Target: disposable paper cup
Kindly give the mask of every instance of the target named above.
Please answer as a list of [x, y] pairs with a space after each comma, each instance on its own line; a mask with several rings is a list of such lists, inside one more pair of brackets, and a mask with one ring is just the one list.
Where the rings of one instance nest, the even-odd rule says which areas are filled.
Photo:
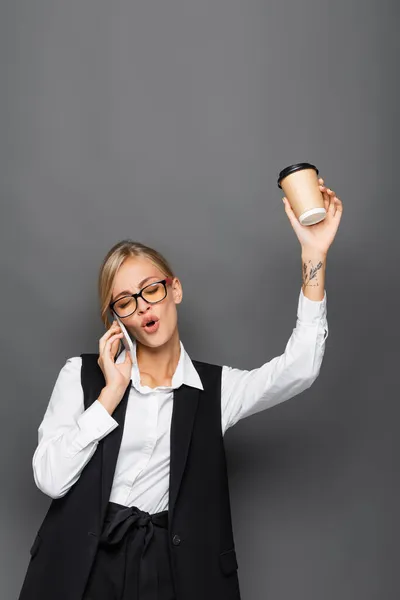
[[319, 188], [318, 175], [319, 171], [314, 165], [306, 162], [291, 165], [282, 170], [279, 174], [277, 183], [279, 188], [283, 189], [284, 193], [290, 204], [295, 215], [301, 224], [307, 226], [315, 224], [323, 220], [326, 216], [326, 212], [323, 195]]

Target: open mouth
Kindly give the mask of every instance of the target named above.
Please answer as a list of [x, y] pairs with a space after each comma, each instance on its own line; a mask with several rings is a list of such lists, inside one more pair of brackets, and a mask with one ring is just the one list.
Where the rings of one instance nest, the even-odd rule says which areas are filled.
[[144, 326], [144, 328], [147, 332], [151, 333], [157, 331], [159, 327], [159, 320], [157, 319], [153, 320], [151, 320], [147, 322]]

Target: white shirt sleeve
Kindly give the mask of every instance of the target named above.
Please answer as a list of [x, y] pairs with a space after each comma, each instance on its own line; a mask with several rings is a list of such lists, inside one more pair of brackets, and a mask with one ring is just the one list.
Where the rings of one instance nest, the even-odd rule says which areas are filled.
[[329, 333], [327, 318], [327, 297], [325, 289], [323, 301], [314, 301], [307, 298], [301, 288], [298, 303], [296, 325], [287, 343], [284, 353], [267, 362], [258, 368], [250, 370], [243, 370], [223, 365], [222, 374], [221, 393], [222, 428], [223, 433], [241, 419], [271, 407], [291, 398], [310, 387], [318, 376], [325, 350], [325, 341]]
[[38, 429], [38, 445], [33, 456], [32, 463], [35, 483], [40, 490], [52, 498], [64, 496], [79, 477], [82, 470], [94, 453], [100, 440], [118, 426], [118, 422], [110, 415], [106, 409], [97, 399], [85, 410], [83, 389], [81, 383], [81, 373], [82, 357], [69, 357], [59, 374], [54, 387], [43, 419]]

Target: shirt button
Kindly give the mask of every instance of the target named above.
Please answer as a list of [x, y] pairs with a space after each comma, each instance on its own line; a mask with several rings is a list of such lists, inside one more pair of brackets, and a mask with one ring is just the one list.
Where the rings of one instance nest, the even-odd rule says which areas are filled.
[[172, 541], [174, 545], [179, 545], [181, 542], [181, 540], [179, 536], [175, 534], [173, 537]]

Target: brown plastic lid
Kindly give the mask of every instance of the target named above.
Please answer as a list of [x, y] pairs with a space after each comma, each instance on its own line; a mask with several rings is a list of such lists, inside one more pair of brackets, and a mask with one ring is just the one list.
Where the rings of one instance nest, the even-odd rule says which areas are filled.
[[297, 163], [289, 166], [282, 170], [279, 174], [279, 176], [277, 182], [278, 187], [282, 189], [280, 184], [281, 180], [290, 174], [296, 171], [304, 169], [311, 168], [315, 169], [318, 175], [319, 171], [316, 166], [310, 163], [304, 162], [302, 163]]

